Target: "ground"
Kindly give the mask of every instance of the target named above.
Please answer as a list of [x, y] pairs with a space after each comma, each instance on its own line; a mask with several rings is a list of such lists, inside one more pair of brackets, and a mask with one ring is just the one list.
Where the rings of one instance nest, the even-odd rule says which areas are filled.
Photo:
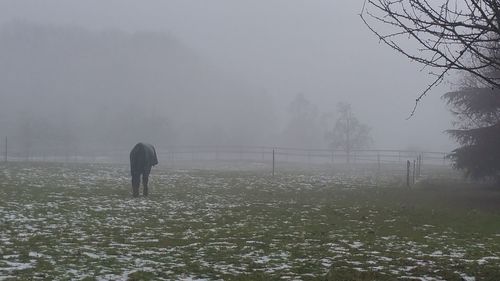
[[273, 177], [264, 171], [179, 170], [157, 168], [152, 171], [151, 197], [132, 199], [127, 165], [54, 164], [40, 163], [0, 163], [0, 280], [256, 280], [500, 280], [500, 190], [456, 181], [430, 180], [419, 182], [410, 190], [399, 184], [372, 178], [309, 172], [282, 172]]

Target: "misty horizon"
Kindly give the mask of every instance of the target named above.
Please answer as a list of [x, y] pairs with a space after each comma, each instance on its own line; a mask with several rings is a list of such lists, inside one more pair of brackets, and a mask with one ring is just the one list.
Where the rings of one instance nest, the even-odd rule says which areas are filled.
[[[55, 0], [35, 9], [26, 1], [2, 10], [1, 44], [4, 77], [10, 77], [2, 83], [2, 131], [13, 139], [29, 126], [71, 133], [70, 137], [79, 147], [118, 144], [125, 146], [144, 139], [162, 145], [256, 145], [328, 148], [325, 132], [332, 128], [319, 128], [314, 142], [302, 143], [290, 139], [286, 134], [290, 121], [289, 106], [298, 95], [303, 95], [317, 111], [317, 125], [321, 127], [322, 116], [335, 116], [338, 102], [350, 103], [358, 119], [371, 128], [372, 149], [410, 149], [450, 151], [455, 145], [443, 131], [452, 127], [450, 114], [440, 96], [452, 88], [446, 83], [435, 89], [421, 102], [414, 117], [406, 121], [416, 97], [426, 86], [430, 78], [417, 67], [379, 43], [362, 24], [357, 15], [362, 3], [340, 4], [321, 2], [306, 7], [296, 2], [286, 5], [273, 4], [237, 7], [224, 1], [215, 2], [202, 13], [194, 2], [155, 3], [138, 7], [137, 16], [132, 16], [132, 5], [113, 3], [104, 5], [91, 23], [88, 16], [90, 4], [77, 3], [79, 10], [69, 10], [67, 6]], [[124, 9], [115, 17], [135, 19], [130, 22], [106, 18], [105, 5]], [[235, 24], [226, 25], [220, 15], [228, 16]], [[141, 12], [152, 14], [142, 22], [138, 18]], [[159, 16], [154, 7], [172, 16]], [[27, 125], [30, 118], [44, 124]], [[49, 10], [57, 4], [61, 4], [58, 10]], [[31, 50], [23, 39], [32, 43]], [[340, 31], [337, 25], [347, 26]]]

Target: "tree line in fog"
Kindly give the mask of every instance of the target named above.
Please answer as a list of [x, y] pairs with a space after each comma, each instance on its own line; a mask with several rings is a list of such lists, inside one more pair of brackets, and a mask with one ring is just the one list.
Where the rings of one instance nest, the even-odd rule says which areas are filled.
[[[96, 149], [124, 148], [139, 141], [147, 141], [161, 146], [180, 145], [280, 145], [293, 147], [350, 149], [370, 146], [369, 128], [357, 121], [349, 104], [340, 104], [328, 112], [321, 112], [300, 93], [291, 101], [274, 100], [272, 94], [238, 78], [224, 74], [170, 34], [150, 32], [91, 31], [75, 27], [40, 25], [21, 22], [14, 22], [3, 26], [0, 31], [0, 91], [2, 95], [0, 106], [0, 131], [3, 136], [8, 136], [11, 144], [26, 154], [39, 152], [43, 150], [78, 153]], [[282, 123], [278, 122], [277, 104], [288, 104]]]

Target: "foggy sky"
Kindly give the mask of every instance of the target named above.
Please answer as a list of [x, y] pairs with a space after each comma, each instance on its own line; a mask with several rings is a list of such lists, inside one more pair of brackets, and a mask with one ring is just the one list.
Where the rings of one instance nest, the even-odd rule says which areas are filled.
[[286, 108], [297, 94], [301, 93], [322, 111], [335, 111], [337, 102], [350, 102], [359, 120], [372, 128], [374, 148], [387, 149], [419, 148], [426, 150], [449, 151], [455, 145], [443, 131], [451, 127], [451, 117], [440, 96], [450, 89], [448, 83], [436, 88], [422, 101], [415, 116], [410, 120], [405, 120], [411, 111], [415, 99], [432, 80], [425, 70], [378, 42], [377, 38], [364, 26], [359, 16], [363, 1], [299, 1], [291, 0], [269, 1], [185, 1], [130, 1], [126, 0], [104, 1], [91, 0], [81, 1], [56, 1], [52, 0], [36, 1], [3, 0], [0, 4], [0, 25], [16, 19], [35, 23], [79, 26], [90, 30], [157, 31], [172, 35], [199, 56], [204, 62], [223, 74], [270, 95], [269, 103], [276, 108], [276, 118], [280, 129], [287, 123]]

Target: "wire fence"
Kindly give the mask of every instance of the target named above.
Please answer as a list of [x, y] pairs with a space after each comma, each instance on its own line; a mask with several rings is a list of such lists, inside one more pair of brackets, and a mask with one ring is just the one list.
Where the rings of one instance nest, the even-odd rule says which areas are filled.
[[449, 166], [450, 162], [446, 157], [447, 153], [443, 152], [414, 151], [398, 150], [355, 150], [348, 152], [340, 150], [316, 149], [288, 148], [284, 147], [230, 146], [177, 146], [158, 150], [158, 154], [169, 161], [247, 161], [267, 163], [272, 162], [274, 155], [274, 163], [281, 163], [324, 164], [347, 164], [351, 165], [364, 164], [373, 164], [377, 166], [406, 163], [407, 160], [421, 158], [424, 163], [432, 165]]
[[[169, 169], [206, 169], [252, 171], [258, 170], [270, 174], [303, 171], [307, 170], [317, 173], [346, 177], [353, 181], [360, 177], [379, 182], [398, 182], [402, 185], [410, 186], [419, 179], [426, 178], [462, 178], [460, 173], [452, 169], [451, 164], [446, 152], [399, 150], [355, 150], [347, 152], [341, 150], [259, 146], [225, 146], [191, 145], [189, 146], [157, 146], [156, 150], [159, 158], [159, 167]], [[107, 163], [128, 165], [130, 148], [111, 147], [96, 149], [85, 149], [58, 145], [48, 146], [48, 145], [33, 147], [29, 149], [22, 145], [14, 143], [10, 143], [5, 139], [2, 146], [4, 162], [36, 161], [42, 162], [79, 163]]]
[[[408, 160], [413, 161], [418, 158], [422, 166], [435, 166], [450, 167], [450, 162], [445, 152], [416, 151], [402, 150], [355, 150], [347, 152], [342, 150], [277, 147], [261, 146], [193, 146], [173, 146], [157, 147], [157, 153], [161, 163], [172, 166], [179, 165], [188, 166], [196, 163], [237, 162], [256, 163], [275, 167], [284, 164], [299, 166], [333, 165], [354, 167], [358, 166], [370, 166], [379, 169], [390, 167], [403, 167]], [[19, 145], [9, 144], [5, 138], [4, 145], [4, 161], [31, 161], [64, 162], [107, 163], [129, 163], [129, 148], [108, 148], [79, 150], [71, 147], [45, 147], [28, 150]]]
[[338, 173], [374, 173], [400, 176], [404, 178], [411, 174], [411, 181], [414, 182], [416, 177], [438, 171], [438, 173], [456, 176], [455, 172], [451, 169], [451, 164], [445, 152], [394, 150], [356, 150], [348, 152], [339, 150], [290, 148], [282, 147], [228, 146], [177, 146], [158, 150], [159, 157], [165, 161], [172, 167], [188, 168], [198, 167], [202, 168], [216, 163], [223, 168], [235, 168], [236, 163], [246, 163], [243, 169], [248, 168], [249, 163], [253, 164], [253, 168], [263, 169], [273, 173], [287, 170], [308, 169], [336, 171]]

